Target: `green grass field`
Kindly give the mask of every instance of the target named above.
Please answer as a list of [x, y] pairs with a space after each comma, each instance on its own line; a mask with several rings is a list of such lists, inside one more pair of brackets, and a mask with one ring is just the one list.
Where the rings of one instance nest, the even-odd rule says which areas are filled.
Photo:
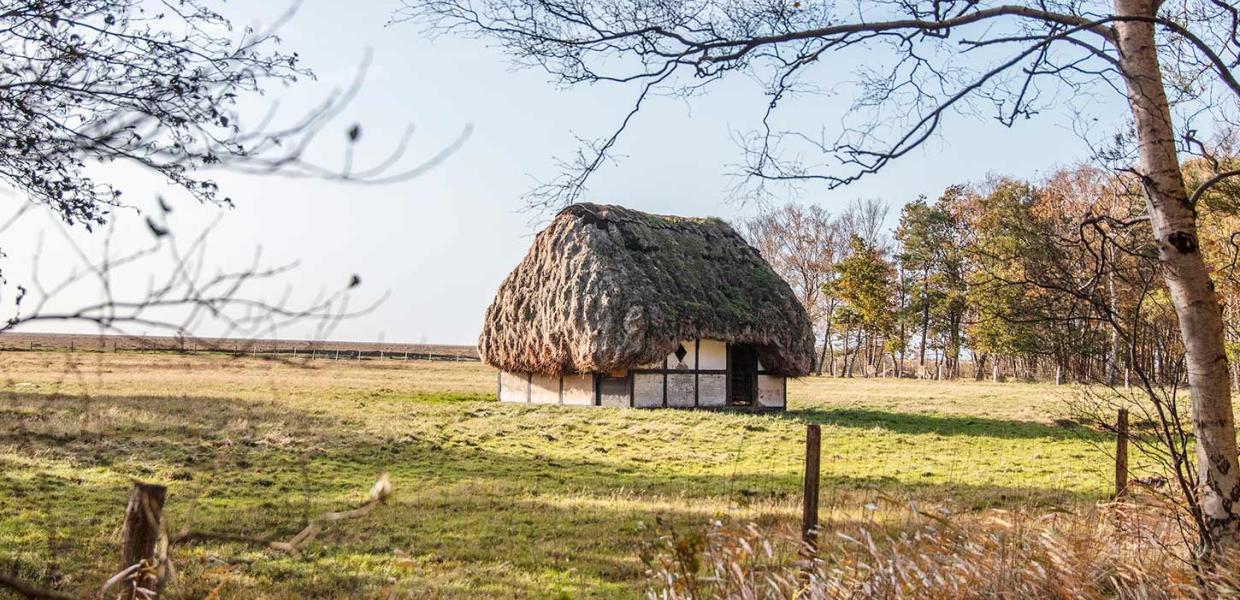
[[168, 484], [168, 528], [288, 538], [316, 514], [360, 504], [379, 472], [390, 472], [394, 490], [388, 502], [366, 517], [342, 522], [322, 533], [301, 557], [242, 543], [195, 543], [173, 547], [178, 579], [168, 588], [172, 597], [271, 598], [344, 597], [439, 598], [514, 597], [636, 597], [645, 581], [638, 547], [661, 526], [694, 527], [720, 517], [782, 528], [797, 526], [805, 422], [823, 424], [823, 517], [831, 522], [870, 521], [876, 528], [899, 529], [908, 518], [907, 503], [933, 504], [964, 513], [985, 508], [1073, 508], [1105, 498], [1111, 471], [1105, 435], [1055, 424], [1072, 389], [1039, 385], [805, 378], [790, 385], [789, 412], [780, 415], [508, 405], [494, 402], [494, 371], [475, 363], [320, 362], [305, 366], [219, 356], [23, 352], [4, 354], [0, 436], [0, 567], [53, 588], [91, 595], [116, 569], [116, 535], [132, 478]]

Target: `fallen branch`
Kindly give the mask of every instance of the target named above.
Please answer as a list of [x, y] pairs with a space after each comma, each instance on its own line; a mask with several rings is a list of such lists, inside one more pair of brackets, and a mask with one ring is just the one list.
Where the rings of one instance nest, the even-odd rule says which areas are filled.
[[245, 543], [259, 545], [268, 545], [273, 541], [269, 538], [266, 538], [219, 532], [198, 531], [194, 530], [187, 530], [176, 535], [170, 539], [170, 544], [175, 545], [175, 544], [206, 541], [216, 541]]
[[115, 574], [104, 583], [100, 591], [100, 596], [104, 596], [110, 588], [124, 580], [128, 579], [131, 574], [143, 567], [143, 561], [132, 565]]
[[276, 541], [272, 539], [234, 534], [198, 531], [185, 531], [175, 536], [170, 540], [170, 544], [175, 544], [193, 541], [213, 540], [254, 544], [289, 553], [296, 557], [300, 557], [300, 551], [307, 544], [315, 539], [325, 526], [340, 520], [365, 516], [371, 512], [389, 496], [392, 489], [388, 473], [383, 473], [371, 488], [368, 501], [359, 507], [346, 511], [325, 513], [313, 520], [302, 530], [286, 542]]
[[47, 600], [74, 600], [76, 597], [66, 593], [41, 588], [12, 576], [0, 573], [0, 587], [8, 589], [28, 599]]

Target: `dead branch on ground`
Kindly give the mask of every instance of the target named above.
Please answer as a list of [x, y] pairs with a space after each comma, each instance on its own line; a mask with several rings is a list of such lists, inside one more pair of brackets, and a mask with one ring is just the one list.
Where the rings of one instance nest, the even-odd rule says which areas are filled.
[[312, 520], [307, 526], [286, 542], [263, 537], [257, 537], [231, 533], [188, 530], [181, 532], [168, 541], [170, 545], [199, 541], [217, 541], [245, 543], [265, 546], [271, 549], [286, 552], [295, 557], [300, 557], [302, 549], [329, 525], [338, 521], [365, 516], [371, 512], [391, 494], [392, 487], [388, 473], [383, 473], [372, 487], [367, 502], [360, 506], [350, 510], [335, 512], [327, 512]]

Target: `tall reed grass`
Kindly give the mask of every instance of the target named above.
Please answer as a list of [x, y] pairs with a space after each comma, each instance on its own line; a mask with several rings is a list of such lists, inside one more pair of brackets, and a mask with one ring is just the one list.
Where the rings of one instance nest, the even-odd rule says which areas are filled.
[[962, 516], [909, 508], [915, 516], [906, 527], [886, 531], [878, 522], [840, 521], [826, 524], [820, 532], [817, 556], [807, 561], [797, 532], [765, 530], [750, 524], [729, 524], [719, 520], [701, 531], [662, 531], [644, 548], [643, 557], [650, 576], [649, 599], [679, 600], [715, 598], [741, 599], [1036, 598], [1207, 598], [1240, 596], [1240, 559], [1221, 557], [1208, 572], [1194, 567], [1190, 546], [1172, 508], [1154, 503], [1107, 503], [1082, 511], [1035, 512], [992, 510]]

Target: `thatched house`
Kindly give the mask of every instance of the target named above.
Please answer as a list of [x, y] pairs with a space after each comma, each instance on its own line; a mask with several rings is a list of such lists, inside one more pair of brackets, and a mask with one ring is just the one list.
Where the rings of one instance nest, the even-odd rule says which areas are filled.
[[789, 287], [739, 234], [722, 220], [653, 215], [618, 206], [577, 204], [562, 210], [547, 228], [538, 233], [527, 256], [502, 283], [486, 316], [478, 347], [483, 361], [499, 369], [498, 394], [501, 401], [637, 407], [741, 407], [755, 409], [783, 409], [786, 401], [786, 378], [806, 375], [812, 367], [814, 342], [810, 321]]

